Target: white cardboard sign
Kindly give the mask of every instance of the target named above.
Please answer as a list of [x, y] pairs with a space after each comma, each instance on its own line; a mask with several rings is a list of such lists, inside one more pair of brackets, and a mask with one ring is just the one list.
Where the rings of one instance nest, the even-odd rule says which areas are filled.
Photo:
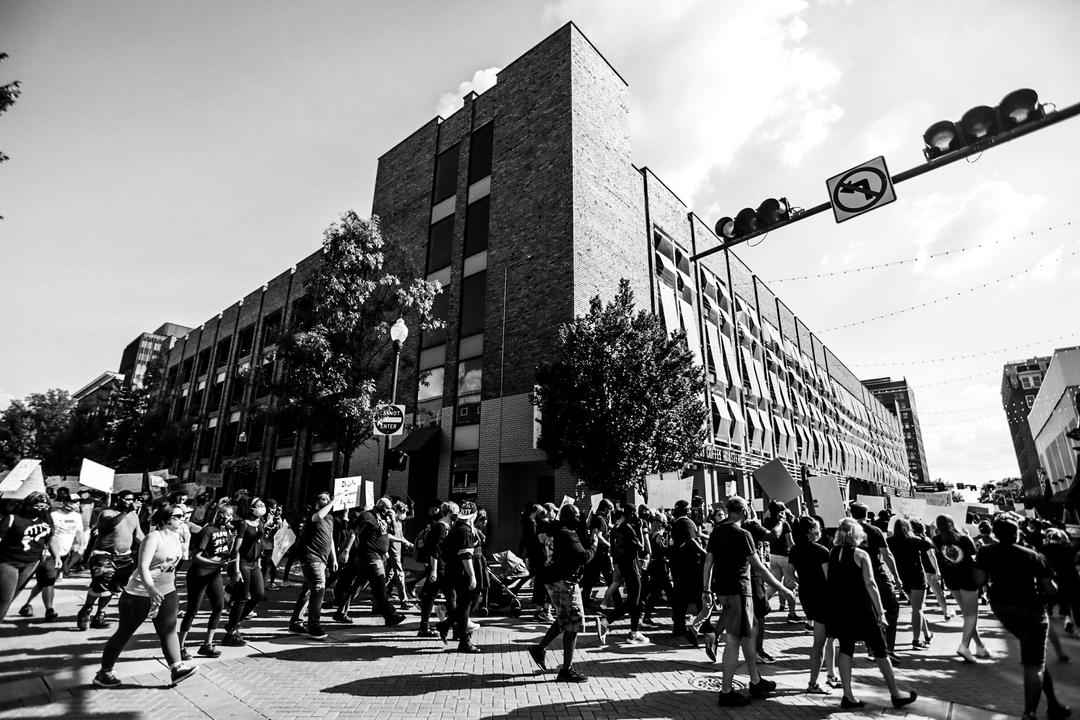
[[[17, 490], [28, 480], [35, 475], [41, 476], [41, 471], [40, 469], [41, 461], [34, 459], [24, 459], [19, 461], [16, 465], [0, 482], [0, 492], [12, 492]], [[42, 484], [44, 484], [44, 476], [41, 477]]]
[[837, 477], [833, 476], [813, 476], [808, 479], [814, 503], [814, 514], [819, 516], [827, 528], [838, 527], [840, 523], [846, 516], [846, 512]]
[[81, 484], [96, 490], [107, 493], [112, 493], [115, 474], [114, 469], [94, 462], [88, 459], [84, 458], [81, 466], [79, 480]]

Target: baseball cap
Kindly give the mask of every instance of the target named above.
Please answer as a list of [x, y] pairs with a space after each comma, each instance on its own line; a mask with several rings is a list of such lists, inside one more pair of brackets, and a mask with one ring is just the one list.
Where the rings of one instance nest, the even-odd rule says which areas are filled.
[[477, 505], [471, 501], [464, 501], [459, 505], [458, 519], [466, 520], [473, 519], [477, 513]]

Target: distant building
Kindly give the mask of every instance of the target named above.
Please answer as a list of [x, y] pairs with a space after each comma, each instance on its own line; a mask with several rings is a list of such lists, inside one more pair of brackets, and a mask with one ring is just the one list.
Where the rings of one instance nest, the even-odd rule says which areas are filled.
[[930, 478], [924, 443], [913, 391], [905, 379], [894, 380], [890, 377], [866, 380], [862, 383], [900, 420], [908, 459], [909, 477], [916, 486], [930, 484]]
[[1034, 499], [1041, 497], [1044, 491], [1038, 472], [1040, 465], [1028, 419], [1028, 414], [1034, 403], [1051, 358], [1047, 356], [1009, 362], [1004, 365], [1001, 388], [1002, 402], [1016, 455], [1025, 498]]
[[1065, 491], [1071, 491], [1076, 500], [1075, 479], [1077, 475], [1077, 457], [1073, 442], [1065, 434], [1080, 427], [1080, 347], [1055, 350], [1028, 415], [1028, 422], [1040, 466], [1045, 471], [1052, 492], [1062, 497]]
[[189, 333], [192, 328], [172, 323], [165, 323], [153, 332], [144, 332], [130, 342], [124, 350], [120, 362], [119, 371], [124, 377], [125, 385], [129, 387], [142, 387], [147, 367], [158, 357], [169, 352], [178, 340]]
[[71, 396], [76, 403], [77, 411], [91, 413], [107, 412], [112, 395], [123, 387], [125, 379], [124, 374], [111, 371], [106, 371], [76, 392]]

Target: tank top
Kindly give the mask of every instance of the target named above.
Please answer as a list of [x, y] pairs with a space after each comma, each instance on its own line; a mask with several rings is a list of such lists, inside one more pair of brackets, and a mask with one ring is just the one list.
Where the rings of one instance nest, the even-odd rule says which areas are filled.
[[874, 623], [873, 606], [864, 581], [862, 568], [855, 560], [855, 547], [848, 545], [832, 547], [829, 556], [827, 586], [829, 599], [832, 607], [832, 620], [834, 624], [849, 628], [861, 628]]
[[[161, 537], [150, 564], [150, 575], [158, 592], [165, 595], [175, 590], [175, 569], [182, 556], [183, 548], [180, 536], [175, 532], [154, 530], [146, 538], [156, 533]], [[142, 578], [140, 570], [136, 567], [124, 591], [130, 594], [144, 597], [149, 595], [148, 589]]]

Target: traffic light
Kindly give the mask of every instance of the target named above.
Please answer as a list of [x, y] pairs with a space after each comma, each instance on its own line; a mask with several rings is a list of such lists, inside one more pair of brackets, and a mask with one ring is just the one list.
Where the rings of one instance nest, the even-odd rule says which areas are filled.
[[386, 452], [386, 462], [389, 470], [402, 471], [407, 470], [408, 464], [408, 456], [406, 453], [390, 448]]
[[1011, 92], [995, 107], [983, 105], [968, 110], [958, 122], [948, 121], [939, 121], [930, 126], [923, 136], [925, 146], [923, 152], [928, 161], [958, 149], [983, 142], [1003, 132], [1044, 117], [1045, 113], [1043, 106], [1038, 101], [1038, 94], [1033, 90], [1024, 88]]
[[786, 198], [769, 198], [762, 202], [757, 209], [747, 208], [742, 209], [734, 218], [728, 217], [721, 218], [715, 225], [715, 231], [718, 236], [726, 240], [731, 240], [765, 230], [791, 219], [791, 211], [790, 206]]

